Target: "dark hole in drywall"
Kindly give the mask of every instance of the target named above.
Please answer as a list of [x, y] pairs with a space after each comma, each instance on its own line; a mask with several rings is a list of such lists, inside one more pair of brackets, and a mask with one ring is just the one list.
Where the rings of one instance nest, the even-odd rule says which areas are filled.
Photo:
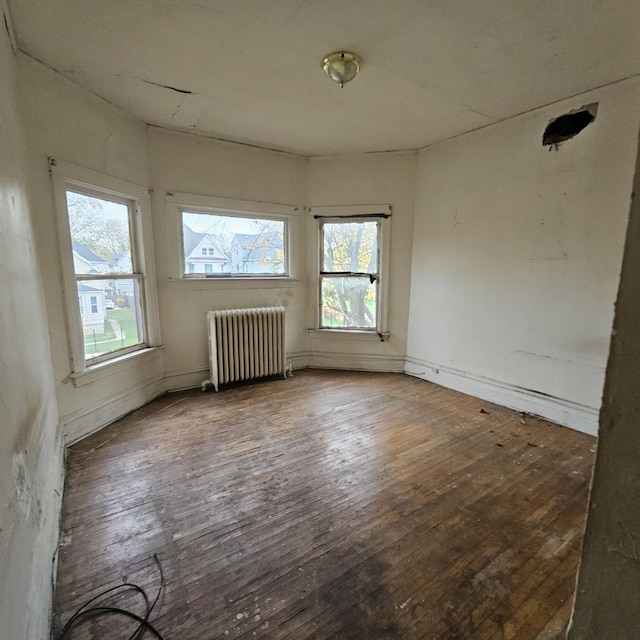
[[592, 122], [594, 121], [597, 113], [597, 103], [585, 106], [579, 109], [563, 115], [551, 121], [544, 131], [542, 145], [556, 145], [575, 136], [588, 126]]

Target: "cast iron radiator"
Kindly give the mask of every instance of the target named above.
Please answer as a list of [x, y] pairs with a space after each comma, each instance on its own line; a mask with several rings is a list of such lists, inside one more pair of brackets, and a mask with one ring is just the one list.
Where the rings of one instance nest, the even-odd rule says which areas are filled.
[[285, 307], [263, 307], [255, 308], [208, 311], [207, 316], [211, 378], [203, 383], [203, 387], [209, 383], [217, 392], [221, 384], [268, 376], [279, 375], [286, 377], [286, 358], [284, 337], [285, 323]]

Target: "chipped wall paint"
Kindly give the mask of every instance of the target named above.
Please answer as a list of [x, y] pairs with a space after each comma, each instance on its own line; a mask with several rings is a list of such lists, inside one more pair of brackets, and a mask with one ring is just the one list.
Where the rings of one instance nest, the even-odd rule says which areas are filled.
[[[407, 372], [501, 403], [509, 390], [509, 406], [557, 420], [561, 411], [564, 424], [595, 433], [600, 403], [631, 188], [640, 102], [640, 83], [637, 79], [568, 100], [425, 150], [419, 159], [413, 241]], [[592, 102], [600, 102], [597, 120], [557, 150], [541, 147], [541, 136], [550, 118]], [[564, 401], [564, 406], [544, 401], [544, 396]]]
[[47, 637], [52, 590], [52, 562], [56, 546], [62, 484], [62, 447], [57, 436], [58, 418], [52, 371], [39, 261], [33, 237], [31, 208], [27, 197], [28, 181], [26, 145], [17, 102], [15, 61], [7, 33], [0, 28], [0, 212], [0, 421], [0, 608], [0, 636], [14, 640], [40, 640]]
[[[341, 337], [324, 332], [309, 332], [309, 366], [401, 372], [406, 349], [410, 275], [410, 251], [413, 223], [417, 152], [397, 152], [395, 153], [360, 154], [310, 158], [307, 181], [307, 199], [309, 207], [353, 205], [366, 205], [376, 203], [388, 203], [392, 205], [389, 233], [388, 310], [388, 329], [390, 336], [383, 343], [375, 336], [353, 336]], [[309, 257], [308, 268], [310, 273], [317, 268], [317, 223], [310, 218], [307, 237]], [[317, 309], [317, 294], [314, 287], [309, 293], [308, 326], [314, 326]]]
[[197, 386], [208, 377], [208, 344], [205, 318], [207, 311], [214, 309], [273, 306], [284, 306], [286, 310], [286, 346], [288, 355], [305, 349], [305, 316], [306, 288], [303, 267], [304, 253], [298, 250], [293, 257], [293, 280], [258, 280], [238, 282], [210, 280], [183, 280], [178, 241], [179, 206], [164, 200], [167, 192], [267, 203], [290, 205], [298, 208], [296, 220], [292, 220], [292, 242], [299, 248], [304, 234], [304, 207], [306, 160], [297, 156], [212, 140], [197, 136], [150, 128], [148, 136], [153, 193], [152, 201], [160, 315], [163, 331], [166, 386], [170, 389]]
[[67, 444], [112, 421], [145, 403], [162, 392], [162, 352], [137, 359], [135, 366], [83, 386], [75, 386], [70, 377], [71, 372], [60, 271], [61, 260], [57, 243], [50, 240], [57, 237], [56, 215], [48, 159], [53, 157], [146, 187], [150, 182], [147, 152], [147, 138], [145, 125], [30, 58], [18, 54], [18, 84], [22, 118], [25, 125], [30, 173], [30, 197], [37, 214], [34, 224], [37, 252], [40, 258], [58, 404], [62, 430]]

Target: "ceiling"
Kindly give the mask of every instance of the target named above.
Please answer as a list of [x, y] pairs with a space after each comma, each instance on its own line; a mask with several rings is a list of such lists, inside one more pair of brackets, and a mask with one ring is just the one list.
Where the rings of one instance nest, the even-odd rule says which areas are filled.
[[[416, 149], [550, 103], [640, 73], [640, 2], [633, 0], [302, 0], [9, 0], [11, 16], [19, 49], [149, 124], [306, 155]], [[353, 82], [341, 89], [323, 74], [320, 63], [325, 54], [345, 48], [363, 57], [363, 69]]]

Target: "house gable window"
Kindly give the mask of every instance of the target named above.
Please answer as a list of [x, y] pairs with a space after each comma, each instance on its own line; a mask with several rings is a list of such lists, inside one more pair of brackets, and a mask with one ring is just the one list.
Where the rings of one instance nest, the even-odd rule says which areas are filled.
[[156, 308], [149, 314], [150, 301], [155, 301], [155, 291], [150, 282], [151, 259], [150, 234], [143, 231], [149, 226], [149, 192], [142, 187], [69, 164], [50, 159], [58, 212], [62, 268], [66, 294], [69, 342], [71, 346], [73, 374], [80, 374], [94, 365], [145, 349], [158, 341]]
[[388, 240], [391, 211], [389, 204], [369, 207], [314, 207], [311, 212], [317, 222], [318, 237], [317, 308], [315, 323], [317, 330], [364, 332], [377, 333], [382, 340], [386, 335], [388, 263]]

